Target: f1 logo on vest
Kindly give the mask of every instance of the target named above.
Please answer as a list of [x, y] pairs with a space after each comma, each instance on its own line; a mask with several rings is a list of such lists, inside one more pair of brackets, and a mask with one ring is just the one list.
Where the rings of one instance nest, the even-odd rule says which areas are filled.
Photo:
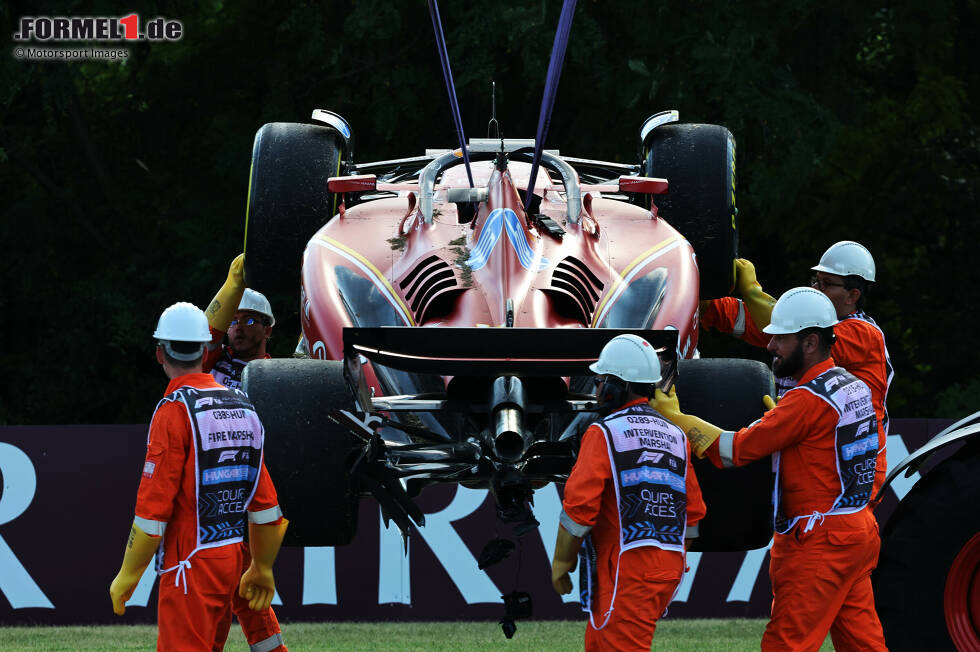
[[643, 451], [637, 460], [637, 464], [645, 462], [651, 462], [655, 464], [660, 461], [663, 457], [664, 453], [657, 452]]
[[843, 380], [840, 375], [833, 375], [825, 382], [824, 387], [825, 391], [830, 392], [836, 387], [841, 384], [842, 380]]
[[221, 451], [218, 461], [220, 463], [227, 461], [234, 461], [240, 451], [232, 450]]

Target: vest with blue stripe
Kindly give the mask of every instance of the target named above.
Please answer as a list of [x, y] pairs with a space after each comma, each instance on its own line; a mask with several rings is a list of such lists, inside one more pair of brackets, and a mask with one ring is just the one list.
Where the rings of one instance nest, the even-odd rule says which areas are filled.
[[242, 391], [225, 388], [202, 389], [185, 386], [176, 390], [162, 401], [180, 401], [187, 409], [192, 430], [195, 457], [197, 504], [197, 549], [222, 546], [242, 541], [247, 527], [247, 508], [256, 490], [262, 463], [264, 431], [253, 406]]
[[[620, 527], [620, 556], [627, 550], [643, 546], [653, 546], [683, 553], [687, 516], [686, 476], [687, 470], [687, 447], [684, 433], [662, 417], [646, 402], [617, 411], [596, 423], [605, 436], [610, 463], [613, 486], [616, 494]], [[591, 614], [596, 577], [595, 568], [595, 553], [590, 535], [584, 543], [580, 556], [580, 587], [583, 610]], [[610, 608], [615, 598], [615, 587]]]
[[785, 534], [802, 518], [810, 518], [805, 531], [812, 529], [814, 523], [826, 516], [852, 513], [864, 508], [870, 499], [875, 472], [878, 444], [877, 422], [870, 390], [866, 384], [842, 368], [834, 366], [807, 383], [798, 386], [788, 391], [808, 391], [829, 404], [839, 416], [835, 432], [834, 446], [840, 491], [829, 511], [787, 516], [782, 509], [779, 476], [779, 454], [775, 454], [776, 480], [774, 494], [775, 515], [774, 524], [777, 532]]

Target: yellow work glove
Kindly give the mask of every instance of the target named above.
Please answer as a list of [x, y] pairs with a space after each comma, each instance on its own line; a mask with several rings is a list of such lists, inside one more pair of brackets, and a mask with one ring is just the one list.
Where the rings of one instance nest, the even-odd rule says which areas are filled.
[[231, 263], [227, 277], [224, 283], [212, 300], [205, 312], [210, 326], [219, 332], [227, 332], [231, 322], [239, 306], [245, 289], [244, 268], [244, 254], [239, 254]]
[[161, 537], [156, 537], [146, 534], [134, 523], [132, 527], [121, 568], [112, 582], [109, 589], [114, 613], [118, 615], [123, 615], [125, 611], [125, 603], [132, 595], [148, 565], [159, 547]]
[[282, 542], [289, 521], [284, 517], [278, 525], [260, 525], [249, 522], [249, 544], [252, 560], [250, 565], [241, 578], [239, 592], [240, 597], [249, 600], [249, 608], [256, 611], [266, 610], [270, 606], [275, 594], [275, 585], [272, 567]]
[[582, 539], [571, 534], [559, 524], [554, 555], [552, 565], [552, 583], [556, 592], [563, 595], [571, 592], [572, 588], [570, 573], [575, 570], [578, 560], [578, 552], [581, 546]]
[[773, 297], [764, 292], [756, 277], [754, 265], [746, 259], [737, 259], [735, 263], [736, 269], [736, 286], [746, 308], [754, 323], [760, 331], [770, 323], [772, 310], [776, 301]]
[[771, 396], [767, 395], [763, 395], [762, 399], [764, 407], [764, 411], [768, 411], [772, 409], [777, 405], [778, 399], [774, 400]]
[[665, 418], [683, 431], [690, 442], [692, 450], [699, 458], [703, 458], [706, 450], [718, 439], [722, 431], [719, 427], [713, 425], [695, 416], [681, 413], [676, 393], [676, 389], [672, 386], [669, 396], [657, 388], [654, 398], [650, 401], [650, 405]]

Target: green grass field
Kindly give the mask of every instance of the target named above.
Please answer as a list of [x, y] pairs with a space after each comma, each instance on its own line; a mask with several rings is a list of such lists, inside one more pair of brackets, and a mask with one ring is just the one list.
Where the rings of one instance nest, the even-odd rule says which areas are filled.
[[[354, 650], [415, 651], [428, 652], [521, 650], [560, 651], [582, 649], [585, 623], [581, 621], [519, 621], [516, 635], [510, 641], [504, 638], [499, 625], [490, 622], [386, 623], [287, 623], [282, 626], [285, 642], [291, 651]], [[63, 651], [118, 650], [155, 650], [156, 626], [113, 626], [41, 627], [13, 627], [0, 629], [0, 650]], [[665, 620], [658, 625], [652, 649], [667, 652], [744, 651], [758, 650], [766, 620]], [[249, 649], [240, 629], [234, 624], [226, 648], [229, 652]], [[829, 638], [820, 650], [833, 650]]]

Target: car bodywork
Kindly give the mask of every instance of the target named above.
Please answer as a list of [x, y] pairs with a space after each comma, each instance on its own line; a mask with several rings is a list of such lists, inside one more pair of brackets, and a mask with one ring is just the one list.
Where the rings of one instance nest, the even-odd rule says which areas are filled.
[[[467, 179], [462, 166], [447, 168], [428, 199], [409, 184], [376, 184], [399, 195], [375, 199], [346, 208], [311, 239], [303, 260], [303, 333], [311, 356], [339, 360], [343, 351], [343, 326], [455, 326], [541, 328], [635, 328], [678, 331], [682, 358], [695, 350], [697, 341], [697, 268], [690, 242], [654, 212], [623, 201], [617, 178], [606, 184], [579, 185], [572, 169], [567, 184], [555, 183], [543, 167], [536, 183], [543, 191], [538, 212], [527, 220], [518, 191], [527, 188], [529, 163], [509, 161], [503, 171], [490, 160], [473, 163], [474, 184], [487, 195], [472, 216], [449, 198], [454, 190], [467, 190]], [[445, 155], [435, 158], [421, 175], [433, 177], [445, 162]], [[650, 182], [649, 186], [666, 193], [667, 181]], [[384, 388], [371, 371], [368, 381], [379, 390]], [[456, 152], [449, 152], [452, 164], [460, 160]], [[631, 187], [641, 186], [635, 176]], [[569, 165], [555, 155], [554, 161]]]
[[[308, 187], [330, 190], [314, 198], [324, 223], [311, 236], [302, 233], [300, 354], [311, 358], [303, 364], [257, 360], [246, 369], [245, 384], [268, 430], [269, 461], [279, 459], [276, 481], [295, 476], [311, 502], [322, 500], [332, 529], [321, 537], [296, 536], [292, 542], [323, 545], [347, 543], [357, 529], [350, 500], [370, 493], [405, 532], [424, 518], [411, 499], [431, 482], [451, 482], [492, 490], [500, 517], [521, 533], [536, 524], [531, 507], [534, 487], [566, 479], [574, 463], [581, 434], [599, 412], [588, 368], [608, 340], [622, 331], [637, 333], [655, 345], [664, 367], [663, 389], [682, 377], [682, 361], [697, 357], [699, 284], [702, 280], [695, 246], [674, 224], [716, 222], [734, 234], [734, 143], [726, 129], [708, 125], [676, 125], [677, 112], [654, 114], [641, 129], [642, 144], [656, 142], [657, 131], [677, 127], [686, 144], [672, 151], [682, 195], [717, 197], [717, 211], [675, 211], [678, 220], [664, 220], [653, 197], [669, 196], [672, 180], [644, 174], [650, 163], [625, 164], [573, 158], [545, 150], [529, 199], [533, 141], [492, 139], [469, 142], [469, 171], [460, 150], [431, 151], [417, 157], [354, 165], [350, 125], [336, 114], [317, 110], [313, 119], [326, 126], [279, 129], [267, 124], [256, 137], [247, 232], [277, 233], [252, 218], [281, 213], [282, 202]], [[771, 474], [765, 459], [753, 469], [729, 472], [724, 482], [708, 482], [707, 499], [729, 502], [716, 511], [714, 535], [701, 540], [711, 550], [765, 545], [771, 533]], [[762, 363], [729, 360], [725, 370], [695, 359], [689, 378], [701, 379], [684, 394], [707, 405], [726, 406], [723, 414], [701, 413], [716, 420], [732, 419], [732, 403], [753, 406], [725, 427], [744, 425], [761, 414], [761, 393], [771, 392], [771, 375]], [[309, 161], [271, 185], [262, 183], [291, 152], [276, 134], [295, 133], [293, 152], [325, 134], [333, 138], [333, 159], [313, 149]], [[348, 489], [318, 489], [289, 461], [298, 446], [322, 459], [320, 475], [344, 476]], [[715, 168], [713, 193], [686, 177], [697, 177], [702, 167]], [[326, 179], [309, 170], [323, 157], [343, 173]], [[257, 236], [246, 243], [246, 265], [266, 246]], [[322, 382], [322, 390], [304, 403], [288, 396]], [[713, 385], [727, 382], [727, 401], [713, 401]], [[719, 266], [731, 285], [733, 250]], [[279, 189], [305, 173], [311, 177], [288, 192]], [[698, 472], [700, 480], [718, 471], [704, 462]], [[324, 443], [323, 453], [307, 447], [311, 438]], [[710, 154], [701, 154], [700, 142], [711, 143]], [[279, 489], [287, 508], [290, 490]], [[335, 201], [336, 212], [318, 204]]]

